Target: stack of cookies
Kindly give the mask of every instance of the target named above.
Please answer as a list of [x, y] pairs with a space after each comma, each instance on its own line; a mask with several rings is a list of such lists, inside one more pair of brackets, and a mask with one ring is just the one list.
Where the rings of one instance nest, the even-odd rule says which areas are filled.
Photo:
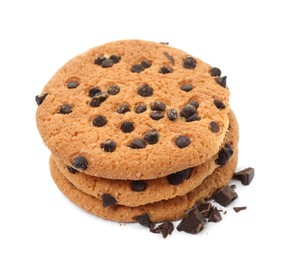
[[138, 40], [124, 40], [110, 43], [91, 49], [69, 61], [52, 77], [36, 100], [38, 107], [36, 117], [38, 128], [44, 142], [51, 151], [50, 164], [51, 175], [60, 190], [74, 203], [89, 212], [106, 219], [123, 222], [134, 222], [141, 215], [148, 214], [153, 222], [179, 219], [198, 202], [209, 197], [216, 191], [226, 185], [231, 178], [236, 167], [238, 154], [238, 125], [234, 114], [229, 108], [229, 90], [226, 84], [226, 77], [221, 76], [221, 70], [211, 66], [183, 51], [171, 47], [164, 43], [157, 43]]

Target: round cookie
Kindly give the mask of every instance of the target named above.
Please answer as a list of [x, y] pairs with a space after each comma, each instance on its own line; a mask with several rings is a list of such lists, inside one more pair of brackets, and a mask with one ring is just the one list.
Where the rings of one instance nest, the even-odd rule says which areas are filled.
[[[186, 194], [201, 184], [203, 180], [213, 172], [213, 171], [220, 166], [215, 162], [219, 155], [217, 154], [202, 164], [191, 169], [188, 169], [177, 174], [173, 174], [166, 177], [150, 180], [140, 181], [118, 180], [114, 180], [96, 177], [92, 176], [76, 171], [72, 168], [61, 163], [51, 155], [50, 161], [55, 161], [56, 165], [60, 171], [76, 188], [94, 197], [101, 199], [103, 194], [111, 194], [116, 200], [119, 205], [134, 207], [158, 201], [165, 200]], [[229, 115], [229, 127], [221, 147], [223, 148], [225, 144], [230, 144], [233, 146], [237, 146], [239, 137], [238, 132], [238, 125], [234, 113], [230, 110]]]
[[43, 89], [42, 94], [36, 97], [38, 107], [36, 116], [38, 129], [44, 141], [54, 156], [62, 162], [90, 175], [112, 179], [153, 179], [162, 177], [174, 172], [199, 165], [217, 153], [225, 135], [228, 126], [229, 96], [229, 91], [226, 85], [226, 77], [221, 77], [219, 71], [198, 59], [182, 51], [163, 44], [137, 40], [128, 40], [109, 43], [89, 50], [66, 63], [52, 78]]
[[93, 214], [106, 219], [121, 222], [135, 222], [134, 218], [145, 213], [149, 214], [150, 217], [153, 222], [160, 222], [168, 220], [176, 220], [181, 218], [189, 208], [193, 207], [197, 202], [210, 197], [214, 192], [227, 184], [232, 177], [237, 164], [238, 154], [238, 150], [235, 145], [233, 155], [226, 165], [217, 169], [203, 181], [201, 185], [189, 193], [183, 196], [179, 196], [172, 199], [157, 202], [136, 207], [130, 207], [119, 205], [114, 205], [103, 208], [101, 200], [91, 196], [79, 190], [64, 177], [57, 167], [54, 161], [50, 161], [50, 167], [52, 176], [57, 186], [70, 200], [83, 209]]

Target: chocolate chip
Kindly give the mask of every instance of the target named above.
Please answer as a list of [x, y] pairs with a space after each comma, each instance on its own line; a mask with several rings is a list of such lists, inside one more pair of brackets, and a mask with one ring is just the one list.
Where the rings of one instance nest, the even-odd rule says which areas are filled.
[[233, 150], [230, 144], [225, 144], [225, 146], [219, 151], [218, 156], [218, 157], [215, 161], [216, 164], [222, 166], [224, 166], [227, 162], [232, 156], [233, 154]]
[[67, 104], [64, 104], [60, 106], [59, 113], [64, 114], [68, 114], [72, 112], [72, 106]]
[[249, 185], [253, 179], [254, 177], [255, 172], [254, 168], [250, 167], [247, 168], [241, 171], [234, 173], [234, 178], [240, 180], [243, 185]]
[[98, 107], [107, 99], [108, 95], [106, 92], [100, 92], [96, 93], [92, 99], [91, 98], [90, 105], [92, 107]]
[[158, 142], [159, 138], [159, 133], [154, 129], [145, 134], [144, 139], [150, 144], [156, 144]]
[[219, 211], [216, 207], [215, 207], [211, 210], [210, 215], [208, 219], [208, 222], [216, 222], [214, 223], [221, 221], [222, 219], [221, 215]]
[[137, 92], [140, 96], [147, 97], [152, 96], [153, 94], [153, 88], [151, 87], [147, 84], [143, 84], [142, 86], [138, 87]]
[[228, 205], [238, 197], [237, 193], [228, 185], [226, 185], [226, 186], [222, 188], [218, 191], [212, 195], [212, 197], [216, 202], [225, 207]]
[[98, 57], [94, 60], [95, 65], [96, 64], [99, 65], [103, 64], [102, 63], [106, 58], [104, 56], [100, 56]]
[[101, 149], [106, 152], [113, 152], [116, 148], [116, 143], [112, 140], [109, 140], [105, 141], [105, 142], [101, 144]]
[[221, 75], [221, 70], [219, 68], [213, 67], [209, 72], [211, 76], [216, 77], [222, 76]]
[[102, 92], [101, 91], [98, 87], [92, 87], [88, 92], [88, 96], [92, 98], [98, 93]]
[[188, 103], [188, 104], [194, 106], [197, 110], [199, 106], [199, 103], [197, 101], [193, 100]]
[[118, 63], [121, 59], [121, 57], [117, 55], [112, 55], [108, 58], [113, 61], [114, 64]]
[[140, 192], [145, 190], [147, 185], [145, 181], [139, 180], [133, 180], [135, 181], [131, 181], [131, 190], [136, 192]]
[[195, 59], [191, 57], [188, 57], [184, 59], [183, 63], [183, 67], [187, 69], [194, 69], [196, 66], [196, 61]]
[[100, 115], [97, 116], [93, 119], [92, 124], [97, 127], [101, 127], [105, 125], [106, 125], [107, 121], [107, 120], [104, 116]]
[[188, 104], [183, 108], [181, 109], [180, 114], [183, 117], [187, 119], [195, 114], [196, 114], [197, 110], [196, 109], [193, 105]]
[[112, 205], [116, 204], [117, 203], [116, 199], [112, 196], [113, 195], [107, 194], [106, 193], [102, 195], [102, 199], [103, 207], [105, 208]]
[[183, 148], [186, 147], [191, 143], [190, 139], [186, 136], [180, 136], [176, 138], [175, 143], [179, 148]]
[[156, 100], [158, 101], [156, 101], [152, 104], [151, 105], [151, 109], [157, 111], [164, 111], [166, 107], [166, 106], [163, 102]]
[[209, 128], [212, 133], [218, 133], [220, 130], [220, 128], [217, 122], [211, 121], [213, 122], [210, 122]]
[[88, 167], [88, 163], [87, 159], [83, 156], [78, 156], [74, 158], [72, 165], [73, 167], [79, 170], [86, 170]]
[[125, 114], [125, 113], [130, 111], [130, 109], [128, 105], [126, 104], [121, 104], [116, 110], [117, 113], [121, 114]]
[[45, 93], [45, 94], [40, 95], [42, 96], [37, 95], [35, 98], [35, 100], [38, 106], [41, 105], [44, 100], [48, 94], [49, 93]]
[[163, 112], [161, 111], [152, 111], [150, 114], [150, 118], [152, 118], [154, 120], [159, 120], [163, 118], [164, 116]]
[[159, 71], [159, 73], [164, 74], [172, 73], [173, 71], [173, 69], [167, 66], [162, 66]]
[[131, 72], [135, 73], [139, 73], [143, 71], [144, 69], [144, 67], [140, 64], [134, 64], [131, 68]]
[[241, 207], [233, 207], [233, 210], [237, 213], [243, 210], [246, 210], [248, 208], [245, 206]]
[[163, 52], [163, 53], [168, 60], [173, 64], [175, 63], [175, 61], [173, 57], [174, 56], [172, 56], [167, 52]]
[[191, 234], [195, 234], [198, 233], [203, 230], [205, 225], [206, 221], [203, 215], [201, 215], [201, 214], [197, 208], [192, 208], [192, 209], [188, 211], [188, 212], [181, 221], [177, 227], [178, 232], [179, 231], [183, 231]]
[[192, 173], [192, 168], [190, 168], [183, 170], [169, 175], [167, 176], [166, 177], [166, 178], [169, 183], [169, 184], [174, 185], [178, 185], [180, 184], [190, 177]]
[[145, 104], [141, 103], [143, 104], [138, 104], [135, 109], [135, 112], [138, 114], [145, 112], [147, 109], [147, 108], [146, 104]]
[[221, 77], [215, 78], [215, 81], [221, 86], [225, 88], [226, 86], [226, 82], [227, 76], [223, 76], [225, 77]]
[[217, 99], [214, 99], [214, 103], [217, 108], [220, 109], [225, 109], [226, 107], [226, 105], [221, 101]]
[[150, 228], [152, 225], [153, 224], [151, 220], [149, 215], [146, 213], [143, 214], [138, 216], [135, 216], [133, 219], [137, 221], [137, 222], [143, 226]]
[[109, 87], [107, 92], [109, 93], [107, 94], [114, 95], [115, 95], [119, 93], [120, 91], [120, 87], [118, 85], [114, 85]]
[[70, 173], [74, 174], [78, 172], [75, 168], [72, 167], [67, 165], [67, 169]]
[[67, 84], [67, 88], [72, 89], [73, 89], [79, 86], [79, 82], [72, 80], [70, 81], [68, 81]]
[[150, 64], [152, 63], [147, 60], [143, 60], [141, 63], [141, 66], [145, 69], [151, 67], [152, 64]]
[[135, 149], [142, 149], [146, 147], [146, 145], [147, 145], [145, 140], [144, 139], [140, 139], [137, 138], [133, 139], [129, 145], [130, 148]]
[[193, 88], [193, 86], [189, 84], [185, 84], [183, 85], [179, 88], [183, 91], [188, 92], [192, 90]]
[[190, 117], [186, 119], [186, 122], [190, 122], [197, 121], [201, 120], [201, 116], [200, 118], [196, 112], [195, 114]]
[[101, 63], [101, 67], [105, 68], [112, 67], [114, 63], [113, 60], [108, 58], [109, 59], [104, 59]]
[[167, 115], [169, 119], [169, 120], [173, 121], [177, 120], [178, 116], [178, 113], [176, 109], [170, 109], [169, 111], [168, 109]]
[[213, 208], [211, 203], [207, 202], [209, 203], [203, 203], [197, 206], [197, 207], [200, 212], [205, 218], [209, 218], [212, 208]]
[[165, 238], [173, 232], [174, 228], [174, 226], [172, 222], [170, 221], [165, 221], [165, 222], [159, 225], [158, 225], [157, 229], [158, 228], [162, 234], [163, 238]]
[[132, 122], [126, 121], [123, 123], [122, 124], [120, 128], [122, 131], [122, 132], [127, 133], [129, 133], [133, 131], [134, 130], [134, 126]]

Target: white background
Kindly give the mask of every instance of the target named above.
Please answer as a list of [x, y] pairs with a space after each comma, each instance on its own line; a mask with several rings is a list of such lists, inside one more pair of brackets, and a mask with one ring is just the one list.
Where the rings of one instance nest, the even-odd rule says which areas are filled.
[[[280, 1], [187, 1], [145, 1], [111, 1], [107, 0], [93, 1], [26, 1], [0, 0], [0, 114], [1, 130], [0, 227], [0, 259], [174, 259], [266, 259], [281, 259], [281, 180], [281, 125], [281, 67], [282, 54], [281, 27], [282, 21]], [[240, 152], [238, 169], [252, 165], [256, 170], [256, 177], [249, 187], [238, 186], [239, 199], [230, 206], [222, 222], [208, 225], [202, 233], [196, 236], [176, 231], [165, 240], [136, 224], [122, 225], [99, 219], [81, 210], [71, 203], [60, 193], [50, 177], [48, 165], [49, 152], [43, 143], [36, 129], [35, 114], [37, 106], [34, 99], [57, 69], [74, 56], [92, 47], [110, 41], [129, 38], [136, 38], [155, 41], [167, 41], [172, 46], [180, 48], [221, 69], [224, 75], [228, 75], [228, 85], [231, 91], [231, 104], [240, 122]], [[247, 210], [236, 214], [232, 209], [233, 206], [248, 206]]]

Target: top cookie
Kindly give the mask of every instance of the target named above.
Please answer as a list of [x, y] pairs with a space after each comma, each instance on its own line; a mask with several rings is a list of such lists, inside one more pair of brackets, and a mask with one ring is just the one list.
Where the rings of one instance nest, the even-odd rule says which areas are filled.
[[53, 154], [62, 162], [88, 174], [111, 179], [152, 179], [162, 177], [181, 170], [201, 164], [212, 156], [217, 153], [225, 135], [228, 125], [229, 99], [229, 91], [226, 85], [226, 77], [221, 77], [219, 70], [182, 51], [163, 44], [138, 40], [127, 40], [108, 43], [89, 50], [66, 63], [53, 77], [44, 88], [41, 95], [36, 97], [38, 106], [36, 118], [39, 131], [44, 141]]

